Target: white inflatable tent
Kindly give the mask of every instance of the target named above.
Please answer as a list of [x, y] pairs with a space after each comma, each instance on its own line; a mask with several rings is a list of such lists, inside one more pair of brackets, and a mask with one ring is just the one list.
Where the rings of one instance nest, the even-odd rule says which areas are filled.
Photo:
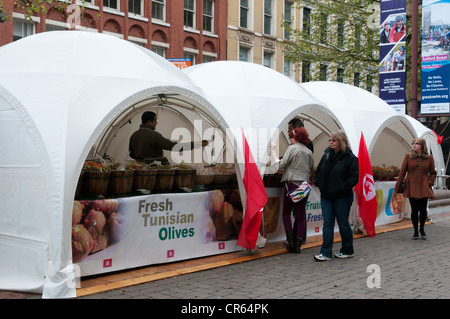
[[[242, 130], [244, 131], [254, 157], [262, 174], [269, 160], [271, 141], [279, 144], [279, 152], [283, 153], [288, 144], [287, 133], [288, 122], [295, 117], [302, 118], [312, 141], [325, 133], [326, 137], [332, 131], [342, 128], [341, 122], [323, 102], [314, 97], [306, 90], [285, 76], [269, 68], [254, 63], [231, 61], [219, 61], [195, 66], [183, 70], [203, 91], [207, 98], [223, 116], [227, 118], [238, 150], [242, 150]], [[238, 165], [242, 166], [242, 161], [238, 161]]]
[[[325, 103], [322, 95], [318, 94], [314, 98], [314, 90], [300, 86], [275, 71], [251, 63], [235, 62], [215, 62], [189, 68], [182, 72], [163, 59], [147, 50], [122, 40], [101, 34], [69, 31], [41, 33], [10, 44], [0, 49], [0, 197], [0, 289], [27, 291], [42, 293], [44, 298], [75, 297], [75, 288], [72, 282], [74, 271], [71, 259], [71, 213], [75, 189], [84, 160], [93, 152], [98, 155], [105, 153], [123, 160], [127, 155], [120, 146], [139, 123], [139, 114], [154, 107], [182, 115], [184, 124], [200, 118], [223, 131], [230, 127], [239, 156], [244, 131], [262, 172], [266, 163], [271, 138], [276, 138], [271, 129], [278, 128], [284, 134], [289, 120], [296, 116], [303, 118], [313, 141], [318, 145], [330, 132], [340, 128], [348, 132], [356, 131], [352, 124]], [[318, 147], [314, 157], [320, 157], [324, 147]], [[33, 53], [33, 63], [28, 63], [30, 51]], [[366, 96], [355, 94], [355, 98], [366, 100]], [[333, 99], [332, 92], [327, 92], [327, 97]], [[240, 176], [242, 167], [238, 165], [237, 172]]]
[[82, 32], [59, 31], [37, 34], [0, 48], [0, 279], [0, 289], [25, 291], [41, 293], [44, 298], [75, 297], [76, 293], [73, 282], [74, 270], [71, 251], [71, 225], [73, 200], [78, 179], [84, 162], [96, 142], [103, 137], [108, 130], [115, 131], [124, 115], [148, 105], [157, 105], [161, 99], [176, 100], [179, 105], [197, 109], [199, 113], [215, 121], [217, 126], [223, 128], [227, 126], [223, 118], [202, 96], [201, 91], [178, 69], [154, 53], [128, 42], [107, 35]]
[[[368, 149], [372, 165], [377, 166], [389, 166], [394, 165], [400, 167], [405, 154], [411, 150], [412, 140], [417, 137], [424, 138], [434, 157], [437, 170], [445, 166], [441, 148], [434, 133], [418, 121], [407, 115], [399, 113], [386, 103], [375, 95], [361, 88], [337, 82], [309, 82], [299, 84], [315, 97], [325, 103], [330, 110], [343, 124], [343, 128], [349, 139], [353, 152], [357, 155], [361, 133], [363, 133]], [[322, 141], [322, 145], [327, 145], [327, 141]]]

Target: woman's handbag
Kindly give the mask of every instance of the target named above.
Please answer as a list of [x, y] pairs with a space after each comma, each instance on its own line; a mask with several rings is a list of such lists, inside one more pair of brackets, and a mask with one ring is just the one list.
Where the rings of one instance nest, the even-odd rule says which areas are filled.
[[[311, 187], [309, 183], [305, 181], [306, 182], [302, 182], [300, 186], [297, 188], [290, 191], [288, 189], [288, 193], [292, 201], [295, 203], [299, 202], [307, 196], [308, 196], [311, 190]], [[287, 184], [286, 187], [287, 189]]]

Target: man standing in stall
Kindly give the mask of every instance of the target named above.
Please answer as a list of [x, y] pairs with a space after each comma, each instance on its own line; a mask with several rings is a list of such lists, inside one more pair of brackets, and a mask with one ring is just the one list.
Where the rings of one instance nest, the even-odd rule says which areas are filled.
[[[140, 125], [139, 129], [132, 134], [129, 141], [129, 147], [130, 157], [138, 161], [146, 162], [150, 163], [154, 161], [159, 161], [163, 164], [168, 164], [168, 159], [163, 154], [163, 150], [172, 150], [175, 145], [181, 146], [182, 150], [191, 150], [200, 146], [192, 142], [186, 143], [182, 143], [171, 141], [155, 130], [158, 123], [157, 120], [157, 114], [151, 111], [147, 111], [142, 114], [141, 119], [142, 124]], [[201, 146], [203, 147], [209, 144], [207, 141], [203, 140]]]

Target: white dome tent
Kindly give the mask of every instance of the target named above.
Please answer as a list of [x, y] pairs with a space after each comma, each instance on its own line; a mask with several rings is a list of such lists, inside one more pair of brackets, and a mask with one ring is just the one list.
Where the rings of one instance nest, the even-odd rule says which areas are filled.
[[[207, 98], [223, 116], [227, 118], [229, 126], [232, 130], [238, 150], [242, 149], [242, 129], [244, 130], [254, 157], [262, 174], [268, 159], [271, 139], [278, 139], [280, 133], [287, 138], [287, 124], [293, 117], [299, 117], [303, 119], [312, 140], [324, 133], [328, 134], [332, 131], [342, 127], [338, 118], [328, 109], [326, 105], [296, 83], [278, 72], [266, 67], [252, 63], [232, 61], [218, 61], [187, 68], [183, 70], [203, 91]], [[280, 153], [283, 153], [288, 144], [288, 138], [279, 139]], [[257, 141], [252, 143], [251, 140]]]
[[226, 127], [225, 121], [202, 96], [200, 92], [181, 71], [159, 56], [134, 44], [107, 35], [82, 32], [63, 31], [42, 33], [15, 42], [0, 49], [0, 181], [1, 224], [0, 228], [0, 289], [40, 292], [44, 298], [65, 297], [75, 297], [75, 287], [70, 284], [74, 274], [71, 252], [71, 214], [76, 185], [85, 159], [98, 138], [129, 109], [147, 103], [156, 105], [162, 93], [166, 99], [179, 100], [178, 104], [189, 104], [215, 120], [220, 127]]
[[396, 111], [385, 102], [373, 94], [363, 89], [353, 86], [336, 82], [309, 82], [299, 84], [318, 99], [324, 102], [330, 110], [343, 124], [343, 128], [349, 139], [353, 151], [357, 156], [361, 131], [363, 132], [371, 160], [372, 165], [380, 166], [385, 165], [395, 165], [400, 167], [405, 154], [411, 150], [411, 141], [417, 137], [423, 137], [434, 156], [437, 170], [444, 166], [442, 151], [433, 132], [416, 120], [407, 115], [402, 114]]
[[[71, 31], [56, 31], [37, 34], [0, 48], [0, 181], [0, 289], [42, 293], [44, 298], [76, 297], [76, 289], [72, 281], [74, 273], [71, 249], [71, 223], [74, 194], [83, 164], [88, 155], [101, 156], [105, 153], [120, 160], [127, 159], [128, 136], [138, 127], [140, 114], [150, 108], [156, 108], [161, 118], [158, 130], [164, 129], [161, 121], [169, 122], [176, 118], [176, 125], [185, 124], [196, 137], [204, 135], [192, 124], [196, 119], [206, 120], [207, 126], [219, 129], [224, 134], [228, 128], [233, 135], [227, 136], [236, 148], [238, 159], [242, 150], [242, 130], [244, 130], [254, 157], [262, 174], [268, 159], [271, 138], [279, 138], [278, 128], [284, 136], [288, 121], [296, 116], [302, 118], [315, 146], [315, 162], [318, 163], [330, 132], [341, 128], [349, 135], [353, 150], [357, 150], [360, 131], [364, 132], [369, 151], [377, 156], [380, 139], [385, 135], [395, 137], [403, 147], [402, 152], [421, 128], [404, 116], [391, 113], [378, 98], [363, 90], [339, 84], [324, 82], [299, 85], [274, 70], [250, 63], [231, 61], [213, 62], [191, 67], [181, 71], [159, 56], [132, 43], [102, 34]], [[281, 155], [288, 139], [279, 139]], [[239, 177], [243, 171], [239, 160], [236, 171]], [[427, 134], [427, 141], [434, 141], [424, 128], [422, 134]], [[242, 197], [241, 178], [238, 178]], [[355, 109], [363, 104], [364, 110]], [[32, 52], [33, 62], [28, 61]]]

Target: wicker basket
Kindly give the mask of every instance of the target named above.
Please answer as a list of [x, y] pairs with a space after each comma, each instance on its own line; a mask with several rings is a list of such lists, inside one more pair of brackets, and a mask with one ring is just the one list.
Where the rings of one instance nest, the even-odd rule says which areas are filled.
[[155, 192], [156, 191], [168, 191], [172, 190], [174, 182], [175, 177], [176, 169], [158, 169], [158, 171], [154, 187]]
[[133, 191], [135, 191], [138, 189], [153, 190], [155, 183], [158, 171], [159, 170], [153, 169], [146, 169], [142, 170], [135, 170], [135, 173], [133, 183]]
[[83, 178], [83, 185], [81, 193], [87, 195], [106, 195], [108, 187], [110, 172], [99, 172], [85, 171]]
[[196, 176], [196, 170], [194, 169], [177, 169], [175, 175], [173, 188], [176, 189], [183, 189], [181, 188], [193, 189], [194, 184]]
[[214, 175], [196, 175], [195, 178], [194, 184], [197, 185], [208, 185], [212, 183], [214, 179]]
[[110, 176], [108, 185], [108, 189], [107, 193], [111, 195], [121, 195], [131, 193], [132, 191], [134, 175], [134, 170], [114, 170], [110, 172]]

